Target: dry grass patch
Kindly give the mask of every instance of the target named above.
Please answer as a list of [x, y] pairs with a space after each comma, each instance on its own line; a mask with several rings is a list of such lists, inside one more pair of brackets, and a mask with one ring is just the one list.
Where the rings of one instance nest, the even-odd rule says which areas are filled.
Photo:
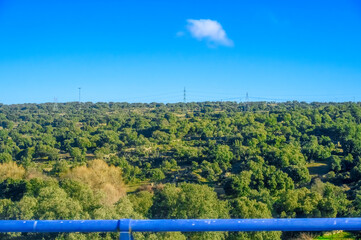
[[113, 166], [108, 166], [104, 161], [100, 160], [93, 160], [88, 163], [87, 166], [82, 166], [76, 167], [72, 169], [66, 174], [61, 178], [75, 180], [81, 182], [90, 186], [92, 190], [96, 193], [100, 193], [102, 197], [102, 203], [108, 205], [114, 204], [116, 202], [122, 197], [125, 196], [126, 191], [125, 186], [122, 179], [122, 174], [121, 169]]
[[23, 179], [25, 174], [25, 170], [22, 166], [18, 166], [15, 162], [8, 162], [10, 163], [6, 163], [0, 164], [0, 181], [3, 181], [8, 178], [17, 179]]

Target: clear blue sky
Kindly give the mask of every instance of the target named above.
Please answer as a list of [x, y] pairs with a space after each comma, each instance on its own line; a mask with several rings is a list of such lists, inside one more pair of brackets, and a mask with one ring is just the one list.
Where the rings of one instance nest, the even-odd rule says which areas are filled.
[[247, 91], [251, 100], [270, 99], [316, 101], [361, 101], [361, 0], [297, 1], [273, 1], [263, 0], [228, 1], [192, 0], [172, 1], [106, 0], [102, 1], [0, 0], [0, 102], [8, 104], [30, 102], [52, 102], [55, 96], [59, 102], [74, 101], [78, 100], [78, 87], [82, 87], [82, 101], [176, 102], [183, 101], [183, 87], [187, 88], [187, 101], [222, 100], [244, 100]]

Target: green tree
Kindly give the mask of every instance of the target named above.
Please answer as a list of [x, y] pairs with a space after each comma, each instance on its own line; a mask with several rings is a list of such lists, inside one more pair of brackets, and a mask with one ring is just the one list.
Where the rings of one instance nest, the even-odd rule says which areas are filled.
[[6, 152], [2, 153], [0, 153], [0, 163], [7, 163], [11, 162], [13, 158], [12, 159], [12, 155]]
[[213, 157], [214, 161], [218, 163], [221, 168], [225, 170], [229, 169], [231, 165], [230, 163], [233, 158], [233, 154], [230, 150], [230, 147], [227, 145], [217, 145], [215, 149], [211, 152], [211, 156]]
[[331, 168], [334, 172], [338, 172], [341, 171], [341, 160], [338, 156], [332, 155], [330, 160], [331, 164]]
[[[243, 219], [252, 218], [271, 218], [272, 216], [271, 212], [267, 205], [261, 202], [257, 202], [256, 200], [252, 200], [246, 197], [240, 197], [242, 198], [237, 198], [230, 201], [231, 211], [230, 209], [230, 214], [232, 218], [239, 218]], [[238, 239], [267, 239], [271, 240], [276, 239], [281, 239], [281, 232], [252, 232], [250, 233], [240, 232], [238, 233], [230, 233], [230, 235], [227, 239], [233, 240]]]
[[150, 210], [153, 205], [153, 198], [154, 194], [150, 192], [146, 191], [142, 191], [134, 194], [129, 195], [129, 199], [133, 205], [133, 207], [135, 211], [143, 216], [150, 218], [151, 218], [151, 214]]
[[81, 148], [75, 147], [73, 148], [71, 148], [70, 152], [70, 156], [73, 158], [74, 162], [83, 162], [85, 159], [85, 152], [80, 149]]
[[[179, 218], [183, 219], [200, 218], [228, 218], [228, 210], [227, 203], [222, 201], [218, 200], [216, 193], [210, 187], [201, 185], [184, 183], [177, 187], [174, 185], [166, 184], [162, 190], [155, 191], [154, 200], [154, 204], [151, 209], [153, 218]], [[187, 234], [190, 239], [224, 239], [225, 235], [222, 233], [198, 233], [194, 234]]]
[[250, 190], [249, 184], [250, 186], [252, 172], [248, 171], [243, 171], [240, 175], [236, 176], [237, 175], [234, 175], [226, 179], [224, 186], [224, 189], [226, 194], [234, 197], [238, 197], [247, 196], [250, 192], [251, 188]]
[[79, 202], [74, 199], [71, 199], [64, 190], [58, 187], [46, 187], [40, 189], [38, 197], [36, 199], [38, 203], [37, 210], [34, 215], [36, 219], [81, 219], [83, 214], [83, 210]]

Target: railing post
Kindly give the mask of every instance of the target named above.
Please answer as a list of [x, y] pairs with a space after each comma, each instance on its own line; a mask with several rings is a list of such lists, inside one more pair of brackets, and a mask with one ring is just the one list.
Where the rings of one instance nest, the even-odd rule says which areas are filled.
[[119, 240], [132, 240], [134, 239], [132, 235], [131, 228], [131, 219], [120, 219], [118, 223], [118, 228], [120, 232]]
[[119, 240], [132, 240], [134, 239], [131, 232], [120, 232], [120, 235]]

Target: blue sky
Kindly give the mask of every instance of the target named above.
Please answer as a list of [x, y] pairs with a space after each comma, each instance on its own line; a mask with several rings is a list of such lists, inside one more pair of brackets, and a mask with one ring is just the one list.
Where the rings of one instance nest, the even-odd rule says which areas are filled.
[[0, 0], [0, 102], [5, 104], [31, 102], [52, 102], [55, 96], [59, 102], [78, 101], [78, 87], [82, 87], [82, 101], [175, 102], [183, 101], [183, 87], [187, 89], [187, 101], [224, 100], [244, 100], [247, 92], [251, 100], [347, 101], [361, 101], [361, 2], [357, 0], [330, 1], [276, 1], [247, 1], [200, 1], [144, 1], [134, 0], [74, 1]]

